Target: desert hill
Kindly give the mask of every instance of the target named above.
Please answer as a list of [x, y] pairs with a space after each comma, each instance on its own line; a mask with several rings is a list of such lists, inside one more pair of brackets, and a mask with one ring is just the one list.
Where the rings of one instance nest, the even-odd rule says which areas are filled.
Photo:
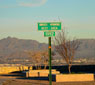
[[[19, 62], [24, 62], [26, 59], [28, 63], [28, 60], [31, 60], [32, 61], [30, 57], [26, 54], [26, 51], [42, 51], [48, 49], [48, 45], [44, 43], [39, 43], [38, 41], [34, 40], [28, 40], [15, 38], [9, 37], [5, 38], [0, 40], [0, 63], [6, 63], [4, 62], [9, 63], [18, 63], [17, 60], [19, 60]], [[87, 59], [91, 58], [95, 58], [95, 39], [79, 39], [80, 43], [80, 45], [76, 53], [75, 58], [89, 58]], [[55, 59], [61, 58], [57, 56], [56, 55]], [[15, 62], [9, 62], [11, 61], [17, 61]]]

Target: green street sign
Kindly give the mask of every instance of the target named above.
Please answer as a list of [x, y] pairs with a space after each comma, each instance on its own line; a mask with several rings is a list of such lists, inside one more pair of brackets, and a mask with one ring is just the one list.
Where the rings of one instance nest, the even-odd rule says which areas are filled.
[[38, 30], [40, 31], [53, 30], [61, 30], [61, 22], [46, 22], [48, 23], [44, 22], [43, 23], [41, 22], [39, 23], [38, 24]]
[[55, 36], [55, 32], [51, 31], [50, 32], [48, 31], [49, 32], [44, 32], [44, 36], [47, 37], [51, 37]]

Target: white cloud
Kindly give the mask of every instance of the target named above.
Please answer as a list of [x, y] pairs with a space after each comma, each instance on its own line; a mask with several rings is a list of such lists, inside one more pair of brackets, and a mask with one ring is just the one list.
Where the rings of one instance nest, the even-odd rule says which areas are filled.
[[11, 1], [10, 4], [2, 5], [1, 4], [0, 8], [11, 8], [24, 7], [36, 7], [44, 5], [47, 1], [48, 0], [13, 0], [16, 1], [15, 4], [11, 4]]
[[35, 7], [44, 5], [47, 1], [48, 0], [17, 0], [17, 4], [18, 2], [19, 6], [30, 7]]

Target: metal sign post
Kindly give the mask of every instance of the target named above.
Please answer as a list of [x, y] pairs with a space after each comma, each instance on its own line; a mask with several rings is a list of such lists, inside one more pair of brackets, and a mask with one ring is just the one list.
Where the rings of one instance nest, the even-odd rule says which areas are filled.
[[51, 68], [52, 70], [51, 61], [51, 37], [47, 38], [49, 39], [49, 85], [52, 85], [52, 77]]
[[48, 45], [49, 53], [49, 85], [52, 85], [52, 72], [51, 59], [51, 37], [54, 37], [55, 35], [55, 31], [60, 30], [61, 30], [61, 22], [39, 22], [38, 25], [38, 31], [45, 31], [44, 34], [45, 37], [48, 37], [49, 41], [49, 47]]

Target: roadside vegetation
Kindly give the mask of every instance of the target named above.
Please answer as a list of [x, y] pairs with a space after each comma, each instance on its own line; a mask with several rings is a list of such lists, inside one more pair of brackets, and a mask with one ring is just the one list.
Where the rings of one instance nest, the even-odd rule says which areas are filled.
[[62, 57], [66, 62], [68, 65], [68, 69], [70, 74], [71, 72], [71, 68], [73, 60], [75, 56], [75, 53], [78, 48], [80, 44], [78, 40], [74, 38], [70, 39], [72, 38], [68, 37], [67, 33], [63, 30], [60, 32], [59, 31], [57, 35], [54, 39], [54, 43], [56, 51], [61, 57], [62, 55]]

